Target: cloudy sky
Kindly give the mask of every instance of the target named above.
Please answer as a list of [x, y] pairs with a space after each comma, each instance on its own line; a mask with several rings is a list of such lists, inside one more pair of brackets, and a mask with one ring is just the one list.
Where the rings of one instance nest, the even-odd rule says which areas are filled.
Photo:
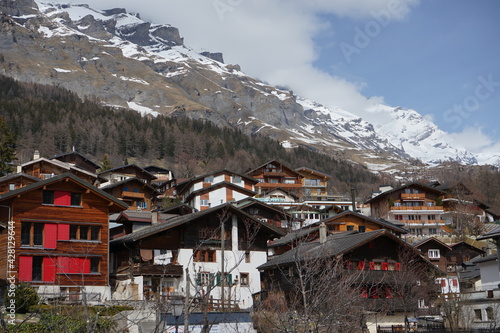
[[[244, 72], [273, 84], [288, 87], [298, 94], [332, 107], [340, 107], [372, 122], [381, 121], [379, 115], [367, 112], [367, 108], [376, 102], [413, 109], [433, 120], [440, 128], [452, 134], [456, 142], [474, 152], [487, 151], [500, 153], [500, 1], [494, 0], [473, 1], [467, 0], [205, 0], [120, 0], [118, 5], [134, 13], [139, 13], [142, 19], [156, 23], [167, 23], [179, 28], [186, 45], [197, 51], [223, 52], [226, 63], [239, 64]], [[87, 3], [98, 10], [118, 7], [116, 0], [56, 0], [60, 2]]]

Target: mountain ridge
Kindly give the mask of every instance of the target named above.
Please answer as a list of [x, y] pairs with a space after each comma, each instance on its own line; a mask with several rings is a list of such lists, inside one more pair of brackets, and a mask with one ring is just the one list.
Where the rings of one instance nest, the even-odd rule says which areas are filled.
[[345, 110], [330, 108], [296, 95], [291, 91], [271, 86], [247, 75], [236, 65], [222, 63], [222, 54], [210, 53], [200, 54], [185, 46], [177, 28], [143, 21], [137, 15], [129, 14], [122, 8], [99, 11], [91, 9], [88, 5], [69, 5], [53, 4], [41, 1], [20, 0], [4, 2], [0, 7], [3, 13], [0, 46], [9, 46], [13, 51], [1, 52], [0, 73], [24, 81], [60, 85], [83, 96], [95, 96], [109, 105], [133, 109], [144, 114], [162, 114], [210, 120], [218, 125], [240, 128], [247, 134], [261, 133], [279, 140], [286, 147], [302, 146], [339, 156], [367, 165], [371, 170], [392, 172], [415, 158], [431, 164], [454, 160], [468, 164], [476, 164], [478, 159], [463, 149], [453, 147], [446, 134], [415, 111], [381, 105], [374, 107], [374, 111], [390, 115], [394, 121], [383, 125], [373, 125]]

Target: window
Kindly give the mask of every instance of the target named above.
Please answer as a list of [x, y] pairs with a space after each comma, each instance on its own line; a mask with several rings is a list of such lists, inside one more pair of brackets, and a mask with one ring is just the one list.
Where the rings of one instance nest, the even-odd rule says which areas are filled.
[[486, 307], [486, 316], [488, 321], [493, 321], [495, 320], [494, 315], [493, 309], [492, 307], [488, 307], [487, 309]]
[[480, 321], [482, 321], [482, 313], [481, 309], [474, 309], [475, 319], [475, 320]]
[[216, 251], [214, 250], [197, 250], [194, 255], [194, 261], [197, 262], [216, 262]]
[[44, 223], [37, 223], [21, 222], [21, 246], [42, 247], [44, 238]]
[[246, 263], [250, 263], [251, 262], [251, 258], [250, 251], [246, 251], [245, 254], [245, 261]]
[[78, 225], [73, 224], [69, 226], [69, 239], [71, 240], [94, 241], [99, 241], [100, 239], [101, 226], [96, 226]]
[[99, 273], [99, 265], [100, 261], [99, 258], [90, 258], [90, 273]]
[[19, 281], [34, 281], [55, 282], [55, 263], [53, 258], [38, 256], [19, 256]]
[[33, 257], [32, 276], [32, 281], [42, 281], [42, 271], [43, 257], [38, 256], [34, 256], [36, 257]]
[[428, 255], [429, 259], [439, 259], [440, 257], [440, 253], [439, 249], [429, 249], [428, 251]]
[[437, 229], [435, 228], [429, 228], [429, 235], [432, 235], [437, 234]]
[[9, 191], [15, 190], [15, 184], [11, 184], [13, 183], [9, 184]]
[[66, 191], [51, 191], [45, 190], [43, 192], [42, 203], [47, 205], [68, 206], [81, 206], [81, 193], [70, 192]]
[[136, 207], [139, 209], [147, 209], [147, 202], [143, 201], [137, 201], [136, 203]]
[[354, 229], [354, 225], [347, 225], [347, 231], [353, 231]]
[[208, 176], [204, 178], [204, 182], [207, 183], [213, 183], [214, 181], [214, 176], [212, 175], [213, 176]]
[[249, 286], [249, 273], [240, 273], [240, 285], [243, 286]]
[[210, 282], [213, 282], [213, 277], [211, 280], [211, 275], [214, 275], [207, 272], [199, 272], [197, 276], [197, 285], [200, 286], [206, 286], [214, 284], [212, 283]]
[[201, 199], [200, 205], [203, 206], [210, 206], [210, 203], [208, 199]]
[[233, 183], [240, 183], [242, 182], [242, 178], [239, 176], [233, 176]]
[[269, 181], [269, 183], [279, 183], [278, 179], [274, 178], [270, 178]]
[[428, 220], [435, 220], [436, 218], [436, 216], [434, 215], [428, 215]]
[[358, 226], [358, 231], [361, 232], [365, 232], [366, 231], [366, 227], [364, 226]]

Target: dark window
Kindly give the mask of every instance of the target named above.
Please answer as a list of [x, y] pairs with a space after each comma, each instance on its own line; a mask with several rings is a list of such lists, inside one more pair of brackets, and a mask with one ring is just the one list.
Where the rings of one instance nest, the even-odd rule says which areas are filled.
[[88, 236], [89, 227], [87, 226], [80, 226], [80, 240], [87, 240], [89, 239]]
[[33, 224], [24, 222], [21, 225], [21, 245], [31, 245], [31, 225]]
[[42, 269], [43, 257], [40, 257], [37, 256], [33, 257], [32, 276], [32, 281], [42, 281]]
[[70, 239], [73, 240], [77, 240], [78, 238], [78, 226], [76, 225], [70, 225]]
[[354, 225], [347, 225], [347, 231], [353, 231], [354, 229]]
[[34, 223], [34, 230], [33, 245], [36, 246], [42, 246], [43, 244], [43, 227], [44, 225], [40, 223]]
[[43, 204], [54, 204], [54, 191], [43, 191]]
[[81, 193], [71, 193], [71, 206], [81, 206]]
[[95, 240], [98, 241], [99, 239], [100, 231], [100, 227], [96, 226], [92, 226], [91, 229], [91, 240]]
[[249, 273], [240, 273], [240, 282], [241, 286], [249, 286]]
[[358, 231], [361, 232], [365, 232], [366, 231], [366, 227], [364, 226], [358, 226]]
[[93, 273], [99, 273], [99, 258], [90, 258], [90, 272]]

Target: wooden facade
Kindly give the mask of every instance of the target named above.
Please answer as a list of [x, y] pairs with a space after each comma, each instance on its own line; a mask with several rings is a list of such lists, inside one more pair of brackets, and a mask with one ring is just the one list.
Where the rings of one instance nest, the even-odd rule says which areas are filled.
[[22, 173], [15, 174], [9, 175], [0, 178], [0, 194], [6, 193], [6, 192], [19, 189], [39, 181], [41, 179]]
[[[18, 281], [25, 281], [37, 286], [64, 286], [68, 287], [85, 286], [108, 286], [108, 241], [109, 235], [108, 214], [125, 210], [127, 206], [116, 199], [88, 184], [72, 174], [66, 173], [25, 187], [18, 190], [8, 192], [0, 196], [1, 212], [0, 220], [9, 223], [9, 232], [0, 235], [0, 259], [4, 262], [8, 262], [10, 266], [0, 265], [0, 278], [3, 282], [15, 272]], [[10, 256], [14, 249], [15, 256]]]
[[256, 179], [260, 182], [255, 185], [255, 187], [260, 193], [271, 189], [280, 188], [292, 191], [302, 194], [302, 188], [303, 186], [302, 181], [304, 177], [298, 172], [291, 168], [275, 160], [273, 160], [251, 171], [247, 172], [247, 175]]
[[134, 177], [119, 182], [115, 182], [100, 188], [104, 191], [110, 194], [124, 202], [129, 206], [128, 210], [145, 210], [150, 211], [153, 207], [156, 201], [156, 197], [159, 193], [150, 185]]

